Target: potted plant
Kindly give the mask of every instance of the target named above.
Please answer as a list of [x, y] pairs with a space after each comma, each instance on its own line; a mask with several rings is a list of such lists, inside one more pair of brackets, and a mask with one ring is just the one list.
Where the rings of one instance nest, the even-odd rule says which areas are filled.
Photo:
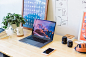
[[25, 23], [26, 19], [25, 19], [19, 14], [17, 14], [13, 13], [15, 14], [8, 13], [7, 16], [4, 17], [2, 23], [4, 25], [3, 28], [5, 29], [10, 26], [12, 26], [13, 29], [20, 26], [20, 23], [25, 24], [26, 22]]

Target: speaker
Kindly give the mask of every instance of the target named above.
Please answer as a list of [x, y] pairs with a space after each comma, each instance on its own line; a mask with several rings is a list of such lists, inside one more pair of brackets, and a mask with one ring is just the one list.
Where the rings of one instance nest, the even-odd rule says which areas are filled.
[[62, 44], [67, 44], [67, 38], [68, 37], [64, 36], [62, 38]]
[[73, 41], [69, 40], [67, 43], [68, 48], [69, 47], [72, 47], [73, 45]]

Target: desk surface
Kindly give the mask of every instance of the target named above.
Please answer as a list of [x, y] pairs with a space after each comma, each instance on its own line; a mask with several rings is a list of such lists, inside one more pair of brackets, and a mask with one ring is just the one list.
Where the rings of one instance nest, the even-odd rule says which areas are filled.
[[[55, 33], [54, 38], [54, 40], [52, 42], [41, 48], [40, 48], [27, 44], [17, 41], [19, 40], [30, 35], [31, 33], [31, 31], [27, 30], [24, 29], [24, 36], [22, 37], [18, 37], [14, 34], [13, 36], [12, 34], [12, 38], [6, 37], [2, 39], [0, 39], [0, 52], [1, 52], [10, 56], [15, 57], [86, 57], [86, 54], [82, 54], [75, 51], [74, 48], [76, 46], [75, 42], [72, 48], [67, 47], [67, 45], [63, 45], [61, 42], [62, 36], [56, 35]], [[42, 52], [48, 48], [50, 48], [48, 47], [54, 48], [57, 50], [55, 51], [54, 52], [47, 56], [42, 54]]]

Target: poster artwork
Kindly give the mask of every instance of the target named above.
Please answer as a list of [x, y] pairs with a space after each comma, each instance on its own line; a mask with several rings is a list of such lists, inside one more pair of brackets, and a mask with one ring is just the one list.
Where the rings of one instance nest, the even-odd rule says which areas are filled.
[[86, 12], [84, 12], [83, 17], [81, 29], [80, 36], [80, 40], [82, 40], [86, 41]]

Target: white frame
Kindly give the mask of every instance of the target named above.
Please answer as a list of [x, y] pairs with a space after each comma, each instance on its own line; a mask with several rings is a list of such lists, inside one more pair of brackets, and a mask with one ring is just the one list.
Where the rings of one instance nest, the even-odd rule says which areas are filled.
[[84, 40], [80, 40], [80, 37], [82, 25], [83, 20], [84, 12], [86, 12], [86, 10], [83, 10], [82, 14], [80, 15], [82, 16], [80, 24], [79, 32], [78, 37], [78, 41], [82, 41]]

